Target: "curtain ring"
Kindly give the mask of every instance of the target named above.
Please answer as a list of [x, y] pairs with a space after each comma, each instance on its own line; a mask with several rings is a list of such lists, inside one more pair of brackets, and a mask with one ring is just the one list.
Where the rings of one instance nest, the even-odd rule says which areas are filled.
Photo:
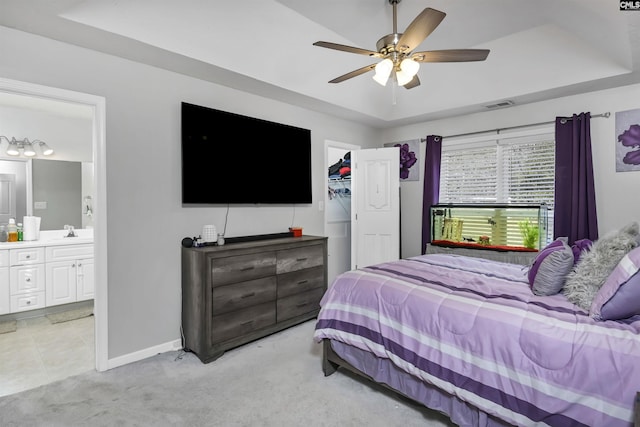
[[561, 124], [566, 124], [568, 120], [567, 118], [561, 118], [560, 121]]
[[442, 139], [438, 136], [434, 136], [434, 142], [440, 142], [440, 139]]

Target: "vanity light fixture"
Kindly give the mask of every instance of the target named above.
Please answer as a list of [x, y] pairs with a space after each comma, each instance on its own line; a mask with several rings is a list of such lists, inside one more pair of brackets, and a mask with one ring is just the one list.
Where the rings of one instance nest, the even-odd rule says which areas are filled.
[[0, 135], [0, 144], [4, 139], [7, 143], [6, 154], [13, 156], [18, 156], [21, 154], [27, 157], [35, 157], [37, 154], [34, 148], [37, 145], [44, 156], [50, 156], [54, 151], [45, 142], [38, 140], [31, 141], [27, 138], [18, 141], [14, 136], [10, 140], [8, 137]]

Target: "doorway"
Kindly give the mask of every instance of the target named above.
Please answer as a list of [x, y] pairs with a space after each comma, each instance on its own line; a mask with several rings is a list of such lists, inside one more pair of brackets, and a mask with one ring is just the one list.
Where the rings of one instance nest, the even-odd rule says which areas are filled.
[[95, 289], [94, 304], [95, 369], [99, 371], [108, 370], [108, 353], [107, 280], [106, 201], [106, 166], [105, 143], [105, 98], [93, 95], [29, 83], [6, 79], [0, 79], [0, 94], [6, 94], [22, 98], [25, 102], [42, 100], [49, 104], [58, 104], [61, 109], [74, 108], [79, 108], [87, 111], [90, 116], [91, 124], [91, 140], [86, 143], [91, 145], [94, 177], [93, 186], [92, 209], [94, 232]]
[[[328, 238], [328, 284], [330, 285], [338, 274], [351, 269], [351, 186], [350, 175], [339, 174], [326, 175], [327, 183], [327, 189], [325, 193], [325, 234]], [[325, 171], [329, 172], [329, 167], [344, 159], [352, 151], [359, 150], [360, 146], [328, 140], [325, 143]]]

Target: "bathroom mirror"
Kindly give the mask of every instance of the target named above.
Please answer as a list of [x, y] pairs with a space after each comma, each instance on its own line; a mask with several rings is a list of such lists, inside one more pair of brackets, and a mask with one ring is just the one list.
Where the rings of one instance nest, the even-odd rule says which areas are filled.
[[[76, 228], [93, 227], [93, 152], [92, 148], [93, 132], [93, 111], [89, 106], [0, 91], [0, 134], [12, 138], [45, 141], [54, 151], [53, 155], [45, 157], [40, 151], [35, 157], [9, 156], [6, 152], [7, 146], [5, 140], [0, 145], [0, 223], [6, 223], [6, 216], [14, 216], [19, 223], [26, 214], [42, 217], [41, 230], [54, 230], [63, 229], [64, 225], [72, 225]], [[12, 184], [10, 176], [14, 177]]]
[[41, 217], [41, 230], [54, 230], [63, 229], [64, 225], [72, 225], [76, 228], [85, 228], [93, 226], [92, 190], [93, 186], [93, 163], [43, 159], [17, 160], [0, 159], [0, 223], [7, 223], [10, 217], [15, 217], [18, 223], [24, 215], [32, 215]]

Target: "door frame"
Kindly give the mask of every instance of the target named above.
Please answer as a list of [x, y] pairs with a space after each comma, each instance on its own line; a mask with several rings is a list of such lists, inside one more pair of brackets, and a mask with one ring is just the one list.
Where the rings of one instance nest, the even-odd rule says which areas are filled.
[[[324, 195], [322, 203], [323, 203], [324, 223], [324, 235], [329, 237], [329, 231], [330, 225], [327, 212], [330, 201], [327, 189], [328, 176], [327, 172], [330, 165], [329, 162], [329, 148], [347, 151], [354, 151], [362, 149], [360, 145], [346, 143], [325, 139], [324, 156], [323, 183], [323, 191]], [[328, 258], [328, 262], [334, 267], [338, 262], [333, 262], [334, 254], [329, 251]], [[351, 237], [349, 234], [347, 241], [348, 246], [345, 251], [349, 254], [351, 253]], [[330, 271], [336, 270], [337, 275], [341, 272], [341, 268], [330, 268]], [[346, 222], [351, 223], [351, 217]], [[331, 276], [329, 285], [331, 285], [332, 278]]]
[[84, 105], [90, 107], [93, 113], [92, 128], [92, 150], [94, 173], [94, 241], [95, 279], [94, 313], [95, 325], [95, 367], [97, 371], [106, 371], [108, 367], [108, 299], [107, 255], [106, 154], [106, 101], [104, 97], [52, 87], [8, 79], [0, 78], [0, 92], [42, 98], [51, 100]]

